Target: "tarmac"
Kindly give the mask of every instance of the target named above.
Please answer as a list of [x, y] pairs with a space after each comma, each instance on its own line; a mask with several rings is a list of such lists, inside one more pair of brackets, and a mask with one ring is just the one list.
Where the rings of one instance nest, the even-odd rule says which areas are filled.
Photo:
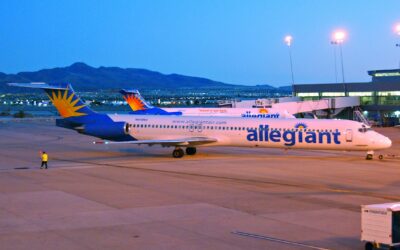
[[[365, 152], [317, 151], [250, 148], [216, 147], [198, 148], [198, 154], [180, 159], [171, 158], [172, 148], [123, 145], [93, 145], [94, 138], [82, 135], [70, 130], [56, 127], [53, 120], [31, 120], [0, 122], [0, 249], [7, 249], [233, 249], [364, 249], [364, 243], [360, 241], [360, 205], [400, 201], [400, 157], [386, 157], [382, 160], [377, 159], [378, 154], [400, 155], [400, 128], [377, 128], [376, 130], [392, 139], [392, 148], [375, 154], [375, 160], [365, 161]], [[40, 149], [49, 153], [49, 170], [40, 170]]]

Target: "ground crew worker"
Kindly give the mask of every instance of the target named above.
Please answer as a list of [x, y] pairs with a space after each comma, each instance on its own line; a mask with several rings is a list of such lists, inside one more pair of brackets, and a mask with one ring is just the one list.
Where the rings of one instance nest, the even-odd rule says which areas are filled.
[[41, 155], [41, 161], [42, 159], [41, 166], [40, 168], [43, 169], [43, 166], [46, 170], [48, 167], [47, 163], [48, 161], [48, 155], [44, 150]]

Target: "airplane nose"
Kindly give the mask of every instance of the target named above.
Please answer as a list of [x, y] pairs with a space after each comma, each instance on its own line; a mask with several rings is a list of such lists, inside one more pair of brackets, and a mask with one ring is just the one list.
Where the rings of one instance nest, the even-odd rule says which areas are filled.
[[392, 142], [388, 137], [382, 136], [381, 140], [380, 138], [378, 145], [379, 143], [380, 148], [384, 149], [387, 148], [391, 147], [392, 143]]
[[387, 137], [385, 137], [384, 144], [385, 147], [387, 148], [391, 147], [392, 143], [392, 141]]
[[376, 149], [385, 149], [391, 147], [392, 143], [392, 141], [387, 137], [380, 134], [376, 134], [379, 135], [374, 137], [372, 135], [370, 138], [370, 143], [371, 141], [372, 145], [375, 145]]

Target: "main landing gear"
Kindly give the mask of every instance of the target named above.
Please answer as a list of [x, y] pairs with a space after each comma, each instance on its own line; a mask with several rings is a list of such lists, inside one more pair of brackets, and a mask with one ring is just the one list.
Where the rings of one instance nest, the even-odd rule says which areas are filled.
[[175, 148], [173, 151], [172, 156], [175, 158], [182, 158], [184, 155], [184, 151], [180, 148]]
[[195, 155], [197, 150], [196, 149], [195, 147], [187, 147], [186, 150], [186, 154], [189, 155]]
[[[176, 147], [173, 151], [172, 156], [175, 158], [182, 158], [184, 156], [184, 152], [182, 148]], [[187, 147], [186, 150], [186, 154], [189, 155], [195, 155], [197, 150], [196, 149], [195, 147]]]

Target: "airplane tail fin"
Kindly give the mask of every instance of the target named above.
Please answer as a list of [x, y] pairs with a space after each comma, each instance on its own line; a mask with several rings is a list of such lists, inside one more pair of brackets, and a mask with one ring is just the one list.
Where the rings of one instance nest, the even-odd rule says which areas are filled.
[[64, 128], [71, 129], [83, 134], [113, 141], [129, 141], [134, 139], [129, 133], [130, 127], [128, 123], [123, 121], [113, 121], [107, 114], [97, 113], [90, 109], [80, 97], [79, 98], [69, 84], [55, 85], [51, 85], [44, 83], [9, 83], [10, 86], [43, 89], [58, 111], [63, 118], [64, 119], [56, 119], [56, 125]]
[[31, 88], [42, 89], [45, 91], [49, 98], [60, 114], [63, 118], [78, 117], [94, 114], [96, 113], [90, 109], [81, 98], [76, 95], [71, 85], [69, 84], [54, 85], [50, 85], [45, 83], [10, 83], [7, 85], [11, 86]]
[[133, 111], [139, 111], [154, 108], [153, 106], [146, 102], [144, 98], [141, 95], [138, 90], [128, 90], [122, 89], [120, 92], [123, 96], [125, 100]]

